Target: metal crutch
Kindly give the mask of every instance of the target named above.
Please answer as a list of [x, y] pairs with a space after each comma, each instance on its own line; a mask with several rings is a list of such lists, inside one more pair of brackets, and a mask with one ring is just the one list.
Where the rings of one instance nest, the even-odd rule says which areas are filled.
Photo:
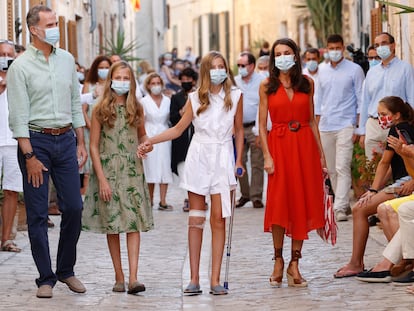
[[[233, 223], [234, 213], [235, 203], [236, 189], [232, 191], [231, 198], [231, 213], [228, 232], [228, 237], [226, 251], [226, 262], [225, 273], [224, 288], [229, 290], [228, 286], [228, 282], [229, 266], [230, 262], [231, 244], [233, 227]], [[242, 174], [242, 168], [237, 168], [236, 175], [239, 176]]]

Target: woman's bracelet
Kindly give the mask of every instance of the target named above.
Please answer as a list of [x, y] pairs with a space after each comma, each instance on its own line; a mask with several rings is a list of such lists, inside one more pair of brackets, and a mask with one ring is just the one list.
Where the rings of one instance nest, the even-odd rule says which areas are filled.
[[371, 188], [368, 189], [369, 192], [378, 193], [378, 190]]

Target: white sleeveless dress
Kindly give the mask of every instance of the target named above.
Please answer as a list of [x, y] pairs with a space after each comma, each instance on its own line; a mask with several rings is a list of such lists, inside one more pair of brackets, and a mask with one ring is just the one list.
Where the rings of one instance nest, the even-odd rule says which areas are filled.
[[[154, 145], [154, 150], [147, 154], [147, 158], [143, 160], [145, 176], [147, 183], [153, 183], [159, 184], [161, 183], [173, 183], [173, 178], [171, 166], [171, 141], [164, 142]], [[150, 95], [147, 95], [140, 100], [143, 107], [145, 119], [145, 128], [147, 136], [150, 137], [160, 134], [169, 128], [168, 121], [169, 123], [170, 99], [164, 95], [159, 108]]]
[[233, 142], [232, 139], [235, 115], [241, 94], [240, 90], [234, 87], [231, 91], [231, 97], [233, 104], [230, 110], [226, 111], [224, 107], [224, 96], [225, 94], [223, 89], [217, 94], [209, 94], [210, 106], [203, 112], [197, 116], [197, 111], [200, 105], [197, 91], [190, 94], [189, 99], [191, 102], [193, 113], [194, 134], [191, 141], [185, 162], [183, 175], [180, 184], [181, 187], [191, 192], [202, 195], [220, 194], [222, 205], [222, 216], [225, 217], [231, 216], [230, 190], [235, 189], [237, 185], [235, 174], [235, 162]]

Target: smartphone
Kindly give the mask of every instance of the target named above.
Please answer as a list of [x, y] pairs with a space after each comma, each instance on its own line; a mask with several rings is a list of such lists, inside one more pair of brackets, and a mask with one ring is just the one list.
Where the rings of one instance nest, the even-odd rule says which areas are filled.
[[414, 143], [413, 139], [410, 136], [408, 132], [404, 129], [397, 129], [397, 133], [398, 133], [400, 138], [403, 140], [405, 144], [409, 145]]

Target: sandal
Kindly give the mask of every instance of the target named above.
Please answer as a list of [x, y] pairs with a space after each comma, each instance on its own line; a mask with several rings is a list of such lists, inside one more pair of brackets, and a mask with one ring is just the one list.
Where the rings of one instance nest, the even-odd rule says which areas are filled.
[[116, 282], [113, 287], [112, 291], [115, 292], [124, 292], [126, 291], [125, 284], [124, 282]]
[[17, 247], [13, 240], [7, 240], [2, 244], [1, 249], [3, 251], [9, 252], [13, 252], [17, 253], [21, 252], [21, 249]]
[[202, 291], [199, 284], [195, 284], [189, 283], [189, 285], [184, 289], [183, 293], [189, 295], [189, 296], [194, 295], [198, 295], [202, 293]]
[[220, 285], [212, 286], [210, 290], [210, 294], [217, 295], [226, 295], [228, 294], [228, 290], [221, 285], [219, 284]]
[[162, 205], [160, 201], [159, 205], [158, 210], [167, 211], [172, 211], [173, 209], [173, 207], [172, 206], [167, 204], [163, 205]]
[[140, 292], [144, 292], [146, 289], [144, 284], [140, 283], [137, 281], [136, 281], [130, 285], [129, 284], [127, 293], [130, 294], [135, 294]]

